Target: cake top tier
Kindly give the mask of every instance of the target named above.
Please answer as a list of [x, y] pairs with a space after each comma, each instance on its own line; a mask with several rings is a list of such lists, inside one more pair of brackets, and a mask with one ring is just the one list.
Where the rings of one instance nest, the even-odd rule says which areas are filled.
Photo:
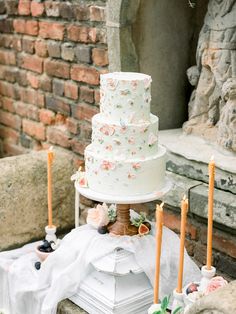
[[115, 72], [101, 75], [101, 84], [100, 93], [101, 97], [100, 104], [101, 112], [104, 116], [112, 121], [117, 121], [122, 120], [126, 123], [135, 123], [143, 121], [149, 121], [150, 117], [150, 106], [151, 96], [150, 91], [151, 81], [152, 81], [150, 76], [145, 74], [128, 72]]

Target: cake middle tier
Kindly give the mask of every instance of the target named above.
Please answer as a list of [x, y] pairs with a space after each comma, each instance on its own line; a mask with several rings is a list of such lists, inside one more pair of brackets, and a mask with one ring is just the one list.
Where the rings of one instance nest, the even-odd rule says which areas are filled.
[[166, 153], [166, 149], [159, 145], [158, 153], [143, 159], [131, 158], [133, 159], [122, 159], [116, 158], [110, 159], [106, 158], [101, 154], [95, 153], [91, 143], [85, 150], [86, 178], [87, 176], [88, 185], [91, 190], [105, 194], [117, 196], [126, 196], [141, 195], [151, 193], [157, 191], [163, 187], [165, 183]]
[[158, 117], [150, 113], [150, 121], [139, 123], [128, 124], [116, 123], [109, 123], [109, 120], [105, 118], [103, 114], [96, 114], [92, 119], [92, 142], [93, 148], [98, 154], [102, 154], [110, 158], [114, 157], [121, 158], [124, 156], [124, 158], [142, 158], [156, 154], [158, 150]]

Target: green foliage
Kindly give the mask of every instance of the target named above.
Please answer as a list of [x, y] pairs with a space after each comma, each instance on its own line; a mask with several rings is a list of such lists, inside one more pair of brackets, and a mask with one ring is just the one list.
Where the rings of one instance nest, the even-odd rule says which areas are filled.
[[114, 222], [116, 219], [116, 209], [111, 206], [110, 206], [108, 210], [108, 215], [110, 222]]
[[141, 212], [139, 216], [140, 217], [134, 218], [131, 220], [131, 224], [135, 226], [135, 227], [139, 227], [142, 223], [146, 221], [146, 214], [143, 212]]
[[[165, 314], [167, 313], [167, 309], [170, 301], [170, 296], [165, 296], [162, 301], [161, 304], [161, 310], [156, 311], [152, 314]], [[177, 314], [180, 313], [180, 312], [182, 309], [181, 305], [180, 307], [176, 308], [173, 313], [173, 314]]]

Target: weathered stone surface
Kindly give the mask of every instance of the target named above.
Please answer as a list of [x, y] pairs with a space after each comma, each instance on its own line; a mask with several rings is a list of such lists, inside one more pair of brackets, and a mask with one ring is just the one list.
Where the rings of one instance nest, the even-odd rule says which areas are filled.
[[[236, 230], [236, 197], [232, 193], [224, 191], [218, 189], [214, 189], [214, 221]], [[208, 208], [208, 186], [204, 184], [195, 187], [191, 189], [190, 194], [190, 212], [191, 212], [203, 218], [207, 218]]]
[[198, 301], [193, 304], [190, 309], [186, 311], [186, 314], [231, 314], [236, 313], [236, 281], [234, 281], [222, 288], [220, 288], [214, 292], [210, 293], [209, 295], [202, 298]]
[[216, 163], [215, 188], [216, 187], [223, 190], [229, 191], [236, 194], [236, 154], [219, 150], [202, 139], [192, 135], [183, 135], [182, 129], [172, 129], [174, 130], [160, 131], [159, 134], [160, 143], [167, 148], [167, 169], [170, 171], [190, 178], [208, 183], [208, 162], [213, 155]]
[[[44, 150], [40, 152], [34, 152], [29, 154], [6, 158], [0, 160], [0, 184], [1, 188], [0, 197], [0, 230], [1, 234], [0, 241], [0, 251], [12, 247], [16, 247], [30, 241], [44, 237], [45, 233], [44, 229], [47, 224], [47, 154]], [[55, 149], [55, 160], [52, 167], [53, 187], [53, 222], [58, 228], [58, 233], [63, 230], [67, 230], [73, 228], [74, 224], [74, 191], [73, 184], [70, 180], [70, 176], [74, 173], [73, 160], [70, 152], [66, 152], [59, 149]]]
[[67, 299], [62, 301], [58, 304], [57, 313], [58, 314], [82, 314], [87, 313], [72, 302], [69, 300]]

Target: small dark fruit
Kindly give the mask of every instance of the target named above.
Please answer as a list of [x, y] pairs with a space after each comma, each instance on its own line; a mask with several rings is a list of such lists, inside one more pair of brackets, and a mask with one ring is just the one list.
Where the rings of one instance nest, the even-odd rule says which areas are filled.
[[144, 224], [144, 225], [148, 227], [149, 231], [151, 231], [151, 224], [147, 221], [142, 223]]
[[187, 295], [196, 291], [198, 291], [198, 285], [194, 283], [191, 283], [186, 290]]
[[98, 233], [103, 234], [104, 234], [108, 233], [108, 229], [107, 226], [102, 226], [98, 228]]
[[37, 261], [36, 263], [35, 261], [35, 267], [38, 271], [41, 267], [41, 262]]

